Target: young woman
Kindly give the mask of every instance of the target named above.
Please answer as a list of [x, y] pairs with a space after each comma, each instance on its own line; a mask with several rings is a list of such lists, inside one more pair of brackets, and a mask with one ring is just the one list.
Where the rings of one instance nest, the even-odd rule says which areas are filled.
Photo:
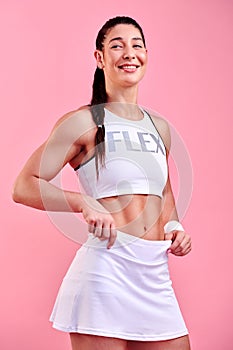
[[[191, 239], [179, 223], [173, 195], [170, 184], [167, 163], [170, 141], [169, 128], [167, 122], [156, 116], [151, 115], [137, 104], [138, 84], [145, 74], [147, 63], [147, 51], [144, 37], [141, 27], [130, 17], [116, 17], [106, 22], [97, 35], [95, 55], [97, 65], [93, 86], [93, 94], [91, 104], [68, 113], [58, 120], [49, 137], [31, 156], [17, 178], [14, 186], [13, 197], [15, 201], [41, 210], [81, 212], [87, 224], [89, 233], [86, 243], [79, 249], [62, 283], [51, 317], [55, 328], [70, 333], [73, 350], [123, 350], [127, 349], [142, 350], [190, 350], [188, 333], [172, 288], [168, 270], [168, 252], [182, 257], [191, 251]], [[79, 193], [64, 190], [49, 183], [68, 162], [77, 173], [83, 190]]]

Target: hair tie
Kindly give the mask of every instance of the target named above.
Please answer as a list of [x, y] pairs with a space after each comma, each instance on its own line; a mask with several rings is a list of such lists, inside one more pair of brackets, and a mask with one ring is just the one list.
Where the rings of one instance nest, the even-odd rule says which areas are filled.
[[105, 135], [105, 128], [104, 124], [97, 124], [98, 129], [97, 131], [98, 133], [99, 129], [102, 134], [104, 138]]
[[103, 124], [98, 124], [97, 126], [98, 128], [102, 128], [103, 126]]

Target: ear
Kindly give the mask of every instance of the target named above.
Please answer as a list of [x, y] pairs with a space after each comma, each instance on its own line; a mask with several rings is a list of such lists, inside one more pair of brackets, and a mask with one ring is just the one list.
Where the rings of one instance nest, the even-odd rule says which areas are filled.
[[101, 69], [105, 68], [104, 67], [103, 58], [103, 52], [99, 50], [95, 50], [94, 55], [97, 63], [97, 67]]

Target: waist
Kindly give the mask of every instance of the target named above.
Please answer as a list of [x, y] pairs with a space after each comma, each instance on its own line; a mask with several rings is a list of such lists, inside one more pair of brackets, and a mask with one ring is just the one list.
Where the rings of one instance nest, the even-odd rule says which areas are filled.
[[161, 218], [161, 210], [162, 206], [160, 197], [153, 195], [145, 195], [137, 194], [135, 195], [126, 195], [114, 197], [106, 198], [99, 200], [99, 201], [111, 214], [114, 220], [116, 228], [120, 231], [128, 234], [134, 236], [142, 238], [146, 240], [164, 240], [164, 235], [163, 224]]
[[83, 245], [84, 249], [89, 248], [93, 248], [93, 255], [95, 250], [97, 255], [100, 254], [103, 259], [105, 255], [104, 252], [108, 255], [117, 255], [123, 257], [127, 260], [136, 261], [141, 264], [146, 262], [150, 264], [157, 264], [162, 261], [167, 261], [167, 251], [171, 244], [171, 240], [147, 240], [136, 237], [133, 235], [122, 232], [118, 230], [116, 240], [114, 244], [110, 250], [106, 249], [107, 241], [101, 241], [90, 233], [89, 232], [87, 241]]

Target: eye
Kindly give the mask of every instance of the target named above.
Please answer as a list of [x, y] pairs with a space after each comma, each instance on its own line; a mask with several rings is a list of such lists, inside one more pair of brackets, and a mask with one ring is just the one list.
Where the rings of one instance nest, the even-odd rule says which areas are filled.
[[116, 45], [111, 46], [111, 49], [119, 49], [120, 47], [120, 50], [123, 46], [119, 44], [114, 44]]
[[122, 45], [117, 44], [111, 47], [112, 48], [122, 48]]
[[133, 47], [138, 48], [143, 48], [143, 46], [138, 44], [134, 44], [136, 45], [133, 45]]

